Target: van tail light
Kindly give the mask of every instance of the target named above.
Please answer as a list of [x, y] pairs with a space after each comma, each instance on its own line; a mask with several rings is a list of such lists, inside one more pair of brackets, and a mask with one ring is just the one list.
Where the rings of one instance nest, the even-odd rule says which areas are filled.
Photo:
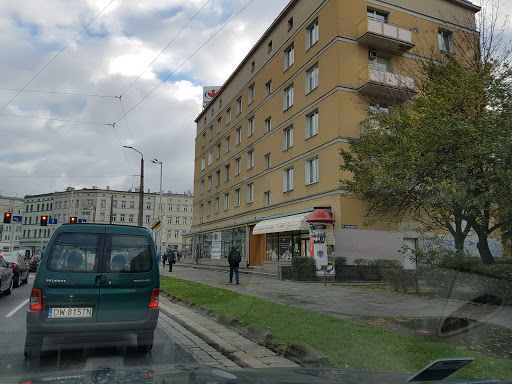
[[42, 303], [41, 296], [42, 298], [41, 289], [32, 289], [32, 290], [30, 298], [30, 309], [33, 310], [42, 310]]
[[159, 297], [159, 288], [154, 288], [152, 291], [151, 298], [149, 303], [149, 307], [151, 308], [155, 308], [158, 307]]

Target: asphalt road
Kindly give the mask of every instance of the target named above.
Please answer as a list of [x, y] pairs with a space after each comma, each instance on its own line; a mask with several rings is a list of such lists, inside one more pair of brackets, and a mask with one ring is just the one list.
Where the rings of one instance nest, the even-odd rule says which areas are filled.
[[[145, 369], [164, 370], [176, 364], [196, 364], [196, 357], [175, 336], [179, 336], [177, 332], [167, 325], [167, 330], [162, 326], [167, 323], [160, 320], [155, 335], [154, 347], [148, 355], [136, 354], [136, 337], [128, 336], [112, 347], [90, 348], [83, 350], [51, 350], [51, 346], [45, 344], [41, 358], [41, 363], [36, 373], [51, 372], [60, 372], [97, 369], [99, 367], [108, 367], [114, 369]], [[28, 283], [14, 289], [11, 295], [0, 295], [0, 382], [4, 382], [3, 377], [25, 377], [33, 372], [28, 368], [23, 354], [26, 331], [25, 326], [25, 317], [31, 290], [35, 274], [31, 273]]]

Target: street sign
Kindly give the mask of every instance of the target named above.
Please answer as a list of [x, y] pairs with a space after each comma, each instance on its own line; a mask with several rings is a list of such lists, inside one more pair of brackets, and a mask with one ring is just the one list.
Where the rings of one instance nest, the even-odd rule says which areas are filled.
[[160, 220], [156, 219], [151, 222], [151, 226], [152, 230], [156, 231], [160, 229], [162, 225], [162, 222]]
[[57, 218], [51, 218], [49, 219], [48, 220], [48, 224], [52, 225], [56, 225], [58, 221]]
[[22, 222], [22, 216], [12, 216], [12, 222]]
[[86, 223], [86, 219], [78, 219], [78, 223]]

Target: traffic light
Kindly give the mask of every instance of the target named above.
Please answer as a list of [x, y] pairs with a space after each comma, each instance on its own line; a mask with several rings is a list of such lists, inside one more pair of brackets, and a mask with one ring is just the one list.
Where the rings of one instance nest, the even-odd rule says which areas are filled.
[[12, 214], [8, 212], [5, 212], [4, 215], [3, 223], [7, 223], [5, 224], [11, 223]]
[[42, 217], [41, 215], [40, 221], [40, 225], [43, 226], [47, 226], [48, 222], [48, 216], [43, 215]]
[[69, 221], [72, 225], [73, 224], [77, 223], [77, 217], [70, 217]]

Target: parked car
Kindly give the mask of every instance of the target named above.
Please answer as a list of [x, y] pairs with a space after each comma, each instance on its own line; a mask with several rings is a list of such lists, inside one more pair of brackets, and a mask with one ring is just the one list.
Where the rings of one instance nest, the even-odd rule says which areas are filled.
[[39, 265], [41, 258], [41, 256], [39, 255], [35, 255], [30, 259], [29, 266], [29, 270], [32, 271], [36, 271]]
[[25, 284], [28, 282], [29, 270], [29, 264], [25, 258], [21, 253], [17, 252], [5, 252], [0, 254], [8, 264], [13, 269], [14, 277], [14, 281], [13, 286], [18, 288], [21, 284]]
[[25, 348], [25, 355], [29, 360], [38, 362], [44, 338], [50, 337], [56, 341], [59, 348], [74, 347], [88, 347], [115, 343], [116, 336], [137, 335], [137, 351], [148, 353], [152, 347], [159, 314], [159, 269], [155, 247], [151, 234], [145, 228], [117, 225], [83, 224], [65, 224], [55, 230], [43, 254], [35, 279], [30, 299], [30, 305], [27, 315], [27, 330]]
[[4, 259], [1, 255], [0, 258], [0, 293], [7, 295], [11, 294], [13, 288], [14, 280], [13, 278], [14, 276], [13, 270]]

